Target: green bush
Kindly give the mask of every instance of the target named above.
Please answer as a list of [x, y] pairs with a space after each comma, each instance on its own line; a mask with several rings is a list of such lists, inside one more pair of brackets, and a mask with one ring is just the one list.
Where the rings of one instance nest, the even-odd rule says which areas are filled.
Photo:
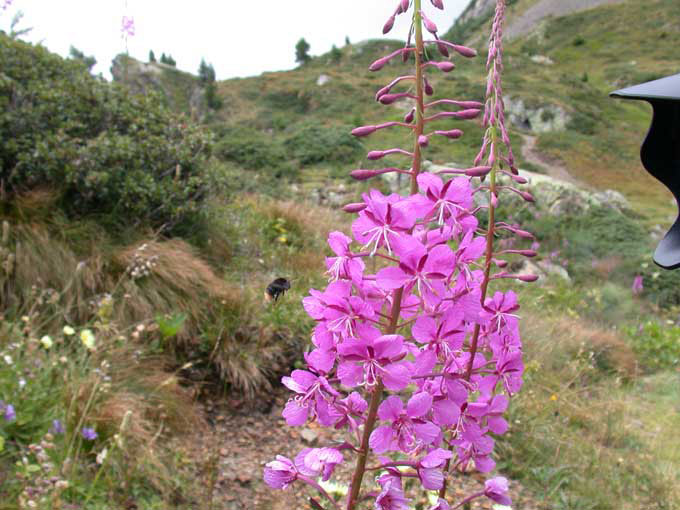
[[82, 64], [50, 53], [43, 47], [12, 40], [0, 33], [0, 59], [3, 63], [0, 73], [0, 180], [10, 196], [37, 189], [49, 189], [59, 194], [61, 206], [71, 215], [80, 217], [94, 213], [112, 218], [121, 213], [139, 223], [169, 229], [198, 211], [210, 185], [204, 169], [204, 157], [209, 153], [211, 138], [206, 132], [179, 119], [163, 105], [159, 95], [133, 96], [125, 89], [90, 76]]
[[360, 156], [363, 151], [363, 144], [350, 134], [352, 128], [345, 126], [337, 126], [327, 127], [316, 124], [308, 123], [300, 125], [285, 141], [284, 145], [290, 155], [298, 160], [303, 166], [318, 163], [347, 163]]
[[278, 178], [295, 176], [295, 168], [287, 161], [289, 158], [281, 143], [270, 136], [257, 130], [245, 128], [230, 128], [225, 130], [224, 134], [215, 147], [215, 153], [221, 160], [233, 162], [247, 170], [264, 170], [267, 174]]
[[643, 364], [647, 369], [654, 370], [676, 368], [680, 363], [680, 327], [676, 326], [665, 326], [655, 321], [648, 321], [636, 327], [628, 327], [627, 332], [631, 340], [632, 346], [634, 350], [640, 357]]

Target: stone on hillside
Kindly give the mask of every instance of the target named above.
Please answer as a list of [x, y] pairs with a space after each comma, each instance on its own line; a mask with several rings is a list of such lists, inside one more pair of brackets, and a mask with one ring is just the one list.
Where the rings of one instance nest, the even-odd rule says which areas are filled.
[[559, 265], [548, 260], [543, 260], [536, 262], [525, 260], [520, 268], [516, 272], [517, 274], [526, 275], [535, 275], [539, 277], [537, 281], [539, 285], [547, 282], [551, 278], [558, 278], [571, 285], [571, 279], [566, 269]]
[[530, 58], [534, 63], [544, 65], [553, 65], [554, 61], [547, 56], [543, 55], [532, 55]]
[[570, 117], [562, 107], [552, 104], [530, 105], [520, 98], [507, 97], [505, 100], [506, 114], [513, 125], [521, 129], [527, 130], [536, 133], [541, 133], [553, 131], [561, 131], [565, 129]]
[[322, 74], [318, 77], [316, 82], [317, 86], [322, 86], [326, 84], [331, 81], [331, 77], [326, 74]]

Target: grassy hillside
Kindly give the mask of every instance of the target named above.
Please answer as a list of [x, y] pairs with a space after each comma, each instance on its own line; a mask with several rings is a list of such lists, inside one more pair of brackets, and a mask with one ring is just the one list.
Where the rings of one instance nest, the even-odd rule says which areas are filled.
[[[3, 198], [0, 215], [0, 400], [0, 509], [63, 508], [212, 508], [216, 491], [231, 499], [228, 486], [217, 486], [221, 442], [198, 456], [191, 441], [210, 426], [202, 407], [205, 397], [241, 403], [257, 395], [251, 418], [273, 424], [271, 387], [300, 359], [313, 325], [299, 303], [310, 287], [322, 287], [326, 232], [348, 227], [348, 217], [316, 203], [322, 192], [327, 202], [354, 201], [366, 184], [349, 184], [348, 171], [375, 164], [365, 160], [366, 150], [404, 144], [400, 133], [383, 130], [364, 143], [347, 134], [355, 125], [401, 119], [410, 107], [407, 102], [380, 107], [371, 95], [405, 67], [395, 62], [376, 74], [366, 70], [371, 61], [400, 44], [388, 41], [367, 41], [326, 54], [295, 70], [221, 82], [217, 87], [223, 106], [206, 114], [204, 127], [191, 122], [193, 77], [164, 71], [161, 93], [141, 97], [93, 79], [82, 67], [38, 48], [2, 37], [0, 48], [5, 64], [0, 71], [0, 155]], [[566, 192], [562, 214], [539, 195], [537, 207], [505, 202], [498, 214], [535, 232], [541, 247], [537, 262], [543, 283], [521, 288], [527, 360], [525, 388], [512, 405], [510, 434], [500, 442], [499, 470], [522, 483], [541, 506], [563, 510], [674, 509], [680, 504], [680, 447], [675, 414], [669, 412], [678, 397], [680, 275], [659, 272], [649, 264], [649, 222], [664, 221], [671, 208], [661, 185], [647, 177], [637, 163], [637, 149], [648, 124], [648, 107], [608, 99], [611, 89], [674, 71], [673, 52], [680, 38], [671, 1], [657, 0], [643, 5], [631, 1], [543, 22], [534, 32], [511, 41], [507, 55], [506, 93], [529, 109], [566, 114], [566, 130], [534, 133], [521, 124], [511, 129], [518, 156], [524, 135], [537, 136], [540, 151], [563, 162], [574, 176], [594, 187], [622, 190], [634, 209], [583, 205]], [[469, 26], [462, 35], [481, 51], [477, 60], [456, 59], [457, 71], [433, 78], [434, 98], [483, 99], [483, 23]], [[483, 134], [478, 123], [445, 123], [467, 131], [462, 140], [430, 144], [426, 156], [436, 163], [471, 163]], [[261, 295], [269, 282], [284, 275], [293, 287], [276, 306], [264, 302]], [[135, 207], [135, 221], [119, 207], [119, 192]], [[634, 296], [630, 288], [634, 274], [643, 276], [644, 292]], [[534, 2], [512, 1], [511, 20]], [[260, 480], [238, 480], [239, 486], [258, 491]], [[228, 450], [239, 431], [230, 430], [221, 440]], [[6, 404], [12, 404], [17, 416], [10, 420]], [[233, 508], [252, 508], [248, 498]]]

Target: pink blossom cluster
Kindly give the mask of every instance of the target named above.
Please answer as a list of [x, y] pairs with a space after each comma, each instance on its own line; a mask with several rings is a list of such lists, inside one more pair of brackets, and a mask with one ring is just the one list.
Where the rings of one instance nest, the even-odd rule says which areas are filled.
[[[495, 221], [494, 212], [502, 186], [496, 184], [496, 174], [514, 166], [504, 125], [500, 83], [501, 27], [505, 1], [499, 0], [491, 39], [490, 82], [484, 116], [485, 134], [482, 151], [473, 167], [462, 169], [447, 168], [437, 174], [420, 171], [421, 155], [433, 134], [455, 140], [463, 134], [459, 129], [425, 131], [430, 123], [442, 119], [470, 120], [481, 113], [482, 103], [444, 99], [425, 104], [422, 97], [434, 91], [423, 70], [433, 67], [447, 73], [454, 63], [423, 61], [422, 49], [426, 43], [417, 24], [412, 30], [417, 42], [376, 61], [369, 69], [380, 69], [396, 56], [415, 56], [417, 73], [397, 78], [377, 92], [376, 100], [385, 105], [405, 96], [416, 100], [416, 105], [403, 121], [358, 127], [352, 134], [363, 137], [383, 128], [411, 128], [415, 144], [412, 152], [398, 148], [368, 152], [368, 160], [378, 160], [391, 153], [411, 158], [411, 168], [356, 169], [351, 175], [360, 180], [391, 172], [407, 173], [413, 181], [410, 195], [384, 194], [374, 189], [362, 195], [362, 202], [347, 205], [344, 210], [358, 214], [351, 227], [352, 237], [338, 231], [329, 233], [328, 243], [334, 255], [326, 259], [328, 284], [324, 290], [312, 290], [302, 303], [307, 313], [317, 322], [312, 337], [313, 348], [305, 354], [306, 369], [295, 370], [281, 382], [294, 393], [282, 412], [287, 424], [298, 427], [312, 421], [347, 433], [343, 444], [303, 450], [294, 460], [280, 456], [265, 466], [264, 479], [272, 488], [285, 488], [296, 480], [314, 486], [337, 509], [338, 505], [314, 479], [328, 480], [348, 454], [358, 457], [346, 508], [354, 510], [364, 471], [372, 472], [378, 488], [371, 496], [377, 510], [409, 509], [409, 499], [404, 490], [404, 479], [417, 478], [424, 489], [439, 491], [440, 501], [430, 510], [444, 510], [457, 507], [445, 498], [448, 471], [474, 469], [487, 474], [496, 467], [492, 454], [496, 437], [509, 430], [504, 416], [509, 400], [521, 388], [523, 369], [517, 295], [512, 290], [486, 295], [490, 280], [509, 277], [532, 282], [536, 277], [506, 273], [505, 254], [536, 255], [532, 249], [494, 250], [493, 240], [496, 230], [530, 239], [532, 235], [513, 225]], [[436, 27], [422, 12], [420, 0], [414, 0], [414, 20], [436, 37], [431, 41], [445, 56], [450, 48], [462, 56], [474, 56], [474, 50], [439, 40]], [[501, 504], [509, 504], [507, 480], [497, 476], [487, 481], [484, 491], [467, 496], [459, 505], [483, 495]], [[383, 29], [388, 32], [396, 16], [409, 11], [409, 0], [402, 0]], [[488, 192], [488, 205], [475, 206], [474, 194]], [[392, 88], [404, 82], [412, 82], [411, 91], [393, 93]], [[484, 210], [489, 214], [487, 226], [483, 228], [475, 215]], [[373, 273], [364, 261], [377, 257], [378, 267]], [[427, 113], [440, 105], [457, 110]], [[443, 8], [442, 0], [431, 0], [434, 7]], [[488, 186], [478, 182], [489, 177]]]

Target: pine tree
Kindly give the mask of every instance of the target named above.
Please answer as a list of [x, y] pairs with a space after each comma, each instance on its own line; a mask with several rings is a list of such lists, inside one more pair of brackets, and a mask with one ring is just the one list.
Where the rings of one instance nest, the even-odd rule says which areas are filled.
[[149, 62], [156, 62], [156, 59], [155, 54], [153, 50], [150, 50], [149, 53], [149, 58], [148, 56]]
[[296, 53], [296, 61], [300, 64], [304, 64], [308, 62], [311, 58], [308, 53], [310, 48], [310, 46], [304, 38], [301, 38], [298, 42], [295, 47]]

